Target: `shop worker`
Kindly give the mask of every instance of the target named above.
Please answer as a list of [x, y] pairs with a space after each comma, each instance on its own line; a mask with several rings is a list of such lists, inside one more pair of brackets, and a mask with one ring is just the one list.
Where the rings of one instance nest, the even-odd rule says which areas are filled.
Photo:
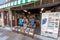
[[23, 18], [21, 16], [19, 19], [19, 26], [22, 27], [23, 27], [23, 20], [22, 22]]
[[33, 30], [34, 28], [34, 23], [35, 21], [34, 17], [31, 17], [30, 20], [30, 25]]

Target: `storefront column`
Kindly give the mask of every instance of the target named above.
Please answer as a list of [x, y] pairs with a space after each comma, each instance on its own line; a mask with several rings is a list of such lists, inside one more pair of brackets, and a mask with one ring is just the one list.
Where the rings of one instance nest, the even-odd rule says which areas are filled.
[[12, 11], [9, 9], [8, 13], [9, 17], [9, 24], [11, 25], [9, 25], [12, 29]]
[[4, 26], [4, 15], [3, 14], [5, 13], [1, 12], [2, 22], [2, 26]]
[[4, 26], [4, 23], [3, 12], [0, 12], [0, 27]]

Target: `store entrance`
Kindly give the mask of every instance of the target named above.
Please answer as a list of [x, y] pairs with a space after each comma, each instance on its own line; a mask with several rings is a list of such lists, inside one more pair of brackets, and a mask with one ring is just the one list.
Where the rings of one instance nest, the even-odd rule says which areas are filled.
[[6, 26], [10, 26], [9, 14], [8, 11], [4, 11], [4, 25]]
[[[33, 32], [34, 34], [37, 34], [40, 35], [41, 32], [41, 14], [39, 9], [32, 9], [32, 10], [16, 10], [16, 11], [15, 10], [13, 16], [12, 16], [12, 20], [14, 20], [14, 21], [12, 21], [12, 24], [13, 26], [17, 26], [18, 27], [18, 30], [20, 28], [21, 25], [19, 25], [19, 20], [21, 17], [22, 19], [26, 18], [28, 20], [27, 23], [26, 23], [27, 25], [25, 25], [25, 23], [23, 22], [23, 25], [25, 27], [24, 29], [24, 33], [26, 29], [28, 30], [28, 28], [31, 28], [35, 30]], [[28, 27], [27, 29], [26, 26]], [[35, 26], [33, 27], [33, 26]], [[31, 19], [32, 19], [32, 20]], [[30, 20], [31, 20], [31, 21]], [[30, 24], [31, 24], [31, 25]], [[33, 24], [33, 25], [32, 25]], [[25, 25], [25, 26], [24, 25]], [[23, 29], [23, 28], [22, 29]], [[26, 28], [26, 29], [25, 29]]]

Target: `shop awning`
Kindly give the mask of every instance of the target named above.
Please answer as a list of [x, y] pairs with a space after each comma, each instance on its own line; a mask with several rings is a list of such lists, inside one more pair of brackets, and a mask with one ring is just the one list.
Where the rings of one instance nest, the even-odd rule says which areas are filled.
[[11, 2], [1, 5], [0, 4], [0, 9], [8, 7], [17, 6], [18, 5], [27, 3], [36, 1], [38, 0], [17, 0], [12, 2]]

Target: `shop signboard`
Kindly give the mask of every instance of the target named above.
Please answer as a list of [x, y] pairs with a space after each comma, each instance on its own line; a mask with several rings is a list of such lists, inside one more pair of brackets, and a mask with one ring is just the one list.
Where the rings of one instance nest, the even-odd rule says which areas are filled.
[[59, 20], [60, 17], [60, 13], [58, 12], [55, 12], [51, 13], [42, 13], [41, 26], [41, 35], [53, 38], [57, 38], [58, 36], [59, 23], [60, 18]]

